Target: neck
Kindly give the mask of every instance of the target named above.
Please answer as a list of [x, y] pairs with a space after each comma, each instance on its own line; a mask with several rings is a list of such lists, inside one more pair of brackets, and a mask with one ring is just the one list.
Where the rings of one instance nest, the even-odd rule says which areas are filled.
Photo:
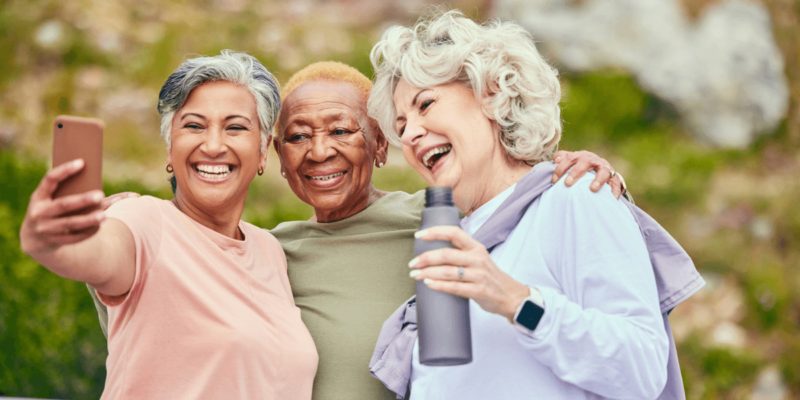
[[476, 194], [466, 201], [459, 202], [456, 197], [456, 206], [464, 212], [467, 216], [519, 181], [524, 176], [530, 171], [533, 167], [523, 162], [505, 160], [499, 168], [487, 168], [489, 176], [483, 181], [487, 183], [476, 189]]
[[347, 204], [343, 204], [342, 207], [332, 210], [327, 210], [315, 209], [315, 213], [317, 221], [322, 223], [329, 222], [333, 222], [348, 218], [364, 210], [380, 198], [388, 193], [375, 188], [370, 181], [368, 190], [362, 195]]
[[178, 190], [175, 196], [172, 200], [173, 204], [182, 212], [202, 225], [212, 230], [230, 238], [237, 240], [243, 240], [244, 236], [239, 229], [239, 224], [244, 206], [244, 201], [240, 202], [233, 207], [221, 207], [211, 210], [206, 210], [187, 201]]

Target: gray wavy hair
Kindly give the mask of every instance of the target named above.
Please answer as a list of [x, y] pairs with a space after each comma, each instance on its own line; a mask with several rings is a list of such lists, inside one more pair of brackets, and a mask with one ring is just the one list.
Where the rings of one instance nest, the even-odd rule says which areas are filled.
[[256, 102], [257, 112], [260, 125], [261, 141], [261, 152], [265, 151], [270, 133], [278, 117], [281, 105], [279, 85], [273, 75], [254, 57], [248, 54], [224, 49], [219, 56], [199, 57], [186, 60], [170, 75], [162, 87], [159, 94], [158, 111], [161, 116], [161, 135], [166, 142], [168, 147], [171, 147], [171, 138], [172, 120], [175, 112], [183, 106], [191, 91], [203, 83], [217, 81], [228, 81], [242, 86], [251, 92]]
[[401, 78], [414, 86], [426, 88], [454, 81], [469, 85], [477, 99], [483, 98], [483, 113], [498, 123], [501, 131], [500, 140], [509, 158], [533, 164], [550, 159], [560, 139], [562, 130], [559, 105], [561, 90], [557, 71], [546, 62], [537, 50], [530, 34], [517, 24], [507, 22], [493, 21], [480, 25], [466, 17], [458, 9], [445, 12], [438, 11], [420, 19], [413, 28], [394, 26], [387, 29], [380, 40], [372, 49], [370, 57], [375, 70], [375, 82], [368, 101], [368, 114], [377, 121], [390, 143], [400, 148], [401, 141], [395, 127], [396, 114], [393, 96], [397, 84]]

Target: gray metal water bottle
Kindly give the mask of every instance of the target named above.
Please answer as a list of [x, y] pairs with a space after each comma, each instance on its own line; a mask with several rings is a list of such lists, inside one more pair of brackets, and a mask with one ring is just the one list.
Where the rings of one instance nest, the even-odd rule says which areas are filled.
[[[469, 300], [462, 297], [432, 290], [420, 281], [416, 281], [417, 318], [419, 341], [419, 357], [421, 364], [429, 366], [442, 366], [466, 364], [472, 362], [471, 331], [470, 327]], [[426, 191], [426, 207], [422, 210], [420, 230], [435, 226], [446, 225], [459, 226], [459, 213], [452, 200], [452, 189], [448, 187], [428, 187]], [[427, 251], [443, 248], [453, 248], [452, 243], [445, 241], [427, 241], [415, 239], [415, 255], [419, 255]]]

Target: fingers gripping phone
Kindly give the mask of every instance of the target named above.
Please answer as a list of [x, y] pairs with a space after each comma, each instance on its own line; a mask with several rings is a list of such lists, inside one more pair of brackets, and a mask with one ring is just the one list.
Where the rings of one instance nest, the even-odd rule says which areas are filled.
[[[81, 171], [62, 182], [54, 193], [54, 198], [83, 193], [89, 191], [102, 189], [102, 172], [103, 122], [97, 119], [83, 118], [71, 116], [58, 116], [55, 121], [53, 129], [53, 167], [79, 158], [84, 160], [85, 166]], [[98, 207], [93, 207], [81, 210], [77, 214], [89, 213]]]

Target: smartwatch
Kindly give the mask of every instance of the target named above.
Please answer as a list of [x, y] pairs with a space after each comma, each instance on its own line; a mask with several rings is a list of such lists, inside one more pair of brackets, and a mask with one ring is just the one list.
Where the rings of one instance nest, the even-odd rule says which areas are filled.
[[535, 330], [544, 314], [543, 301], [542, 297], [538, 290], [530, 288], [531, 295], [522, 302], [518, 309], [514, 319], [516, 323], [530, 330]]

